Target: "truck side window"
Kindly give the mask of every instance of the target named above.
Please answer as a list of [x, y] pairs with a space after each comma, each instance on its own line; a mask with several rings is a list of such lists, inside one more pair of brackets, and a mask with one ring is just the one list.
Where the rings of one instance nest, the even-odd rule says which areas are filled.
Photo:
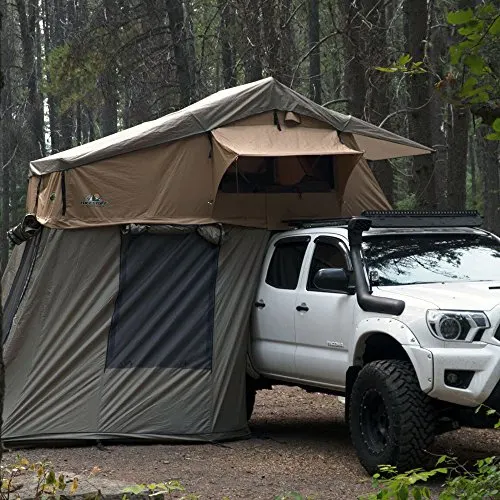
[[307, 284], [307, 290], [317, 290], [313, 282], [315, 275], [320, 269], [335, 268], [341, 268], [347, 271], [348, 267], [345, 256], [341, 249], [333, 242], [316, 241], [315, 248], [310, 267]]
[[303, 260], [308, 244], [307, 240], [286, 242], [285, 240], [282, 242], [278, 242], [276, 246], [270, 262], [266, 278], [266, 283], [274, 288], [293, 290], [297, 287]]

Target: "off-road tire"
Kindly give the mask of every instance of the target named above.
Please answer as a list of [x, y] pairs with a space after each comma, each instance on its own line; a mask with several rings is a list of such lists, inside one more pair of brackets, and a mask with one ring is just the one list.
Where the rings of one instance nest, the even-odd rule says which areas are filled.
[[[430, 456], [426, 451], [433, 441], [436, 433], [436, 423], [432, 400], [421, 391], [416, 374], [410, 362], [395, 360], [382, 360], [367, 364], [360, 372], [355, 382], [350, 396], [349, 423], [352, 440], [360, 462], [370, 475], [378, 472], [379, 465], [393, 465], [400, 471], [407, 471], [415, 468], [428, 466]], [[376, 411], [367, 411], [367, 408], [376, 409]], [[385, 415], [378, 417], [385, 411]], [[386, 424], [384, 429], [384, 418]]]
[[251, 377], [247, 376], [246, 381], [246, 407], [247, 421], [250, 420], [253, 413], [255, 403], [256, 393], [255, 383]]

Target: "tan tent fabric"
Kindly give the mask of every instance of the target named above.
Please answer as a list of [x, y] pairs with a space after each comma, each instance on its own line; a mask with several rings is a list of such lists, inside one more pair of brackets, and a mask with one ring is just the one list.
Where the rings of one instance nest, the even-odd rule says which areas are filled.
[[[387, 202], [373, 176], [365, 164], [355, 167], [364, 149], [366, 158], [389, 158], [395, 155], [429, 153], [429, 149], [361, 121], [331, 113], [271, 79], [266, 80], [224, 91], [171, 115], [50, 157], [33, 162], [27, 197], [27, 211], [35, 213], [39, 222], [51, 228], [79, 228], [123, 224], [209, 224], [219, 222], [259, 228], [278, 229], [282, 217], [330, 217], [352, 208], [356, 213], [360, 206], [372, 209], [386, 209]], [[309, 162], [326, 157], [333, 157], [333, 180], [325, 175], [324, 164], [314, 168]], [[242, 172], [251, 174], [245, 190], [240, 190]], [[356, 134], [347, 133], [351, 121]]]
[[262, 193], [256, 194], [242, 194], [220, 193], [217, 198], [214, 209], [214, 218], [221, 222], [250, 227], [277, 229], [282, 229], [288, 226], [281, 221], [289, 219], [305, 217], [314, 218], [326, 218], [340, 216], [341, 212], [337, 194], [333, 191], [326, 193], [307, 193], [297, 194], [293, 193], [273, 194]]
[[389, 143], [376, 139], [358, 134], [353, 134], [360, 151], [365, 152], [365, 157], [369, 160], [373, 161], [394, 158], [405, 156], [415, 156], [423, 154], [421, 149], [415, 147], [393, 143]]
[[[366, 160], [362, 157], [347, 180], [342, 202], [341, 215], [346, 216], [358, 215], [364, 210], [372, 210], [378, 206], [377, 210], [389, 210], [392, 208], [382, 191]], [[342, 141], [348, 146], [354, 148], [358, 148], [357, 142], [352, 134], [342, 134]]]
[[[204, 134], [157, 146], [112, 157], [78, 168], [31, 177], [28, 191], [35, 194], [29, 196], [28, 208], [35, 210], [38, 220], [46, 226], [56, 228], [80, 228], [121, 224], [208, 224], [219, 222], [250, 227], [274, 229], [282, 227], [281, 219], [305, 216], [312, 217], [331, 217], [340, 214], [340, 204], [348, 178], [360, 156], [357, 150], [342, 143], [337, 132], [328, 125], [307, 117], [292, 126], [285, 125], [283, 113], [279, 115], [281, 131], [275, 126], [273, 113], [265, 113], [213, 131], [211, 136]], [[299, 193], [225, 193], [217, 189], [225, 172], [233, 163], [244, 172], [256, 172], [268, 157], [275, 158], [276, 181], [282, 186], [294, 186], [308, 171], [310, 160], [320, 156], [334, 156], [335, 192]], [[63, 182], [66, 202], [63, 205]]]

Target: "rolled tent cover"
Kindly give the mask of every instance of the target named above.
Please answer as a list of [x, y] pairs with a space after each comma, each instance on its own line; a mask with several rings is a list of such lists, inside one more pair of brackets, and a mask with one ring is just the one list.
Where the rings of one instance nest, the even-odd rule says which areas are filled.
[[[177, 112], [31, 163], [27, 200], [27, 212], [35, 214], [40, 224], [55, 228], [77, 228], [124, 224], [199, 224], [226, 223], [258, 228], [279, 229], [283, 218], [300, 217], [332, 217], [340, 214], [345, 207], [346, 197], [353, 201], [348, 206], [361, 206], [356, 197], [371, 202], [363, 209], [383, 209], [388, 203], [372, 175], [357, 184], [348, 181], [353, 173], [360, 173], [357, 164], [361, 158], [374, 159], [429, 153], [431, 149], [357, 119], [328, 110], [272, 79], [268, 79], [221, 91]], [[343, 142], [344, 135], [354, 139], [350, 146]], [[379, 192], [376, 196], [363, 192], [365, 188]]]

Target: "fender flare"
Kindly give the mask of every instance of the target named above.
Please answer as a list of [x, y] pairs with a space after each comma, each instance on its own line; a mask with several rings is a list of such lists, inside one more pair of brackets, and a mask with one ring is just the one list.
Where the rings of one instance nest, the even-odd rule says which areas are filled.
[[361, 354], [364, 350], [364, 346], [367, 339], [374, 334], [383, 334], [388, 336], [400, 344], [407, 354], [417, 375], [422, 392], [428, 393], [432, 390], [434, 383], [434, 376], [433, 357], [431, 351], [421, 347], [416, 337], [407, 325], [397, 319], [389, 317], [374, 317], [361, 320], [357, 326], [355, 333], [355, 343], [349, 357], [349, 366], [362, 366]]

